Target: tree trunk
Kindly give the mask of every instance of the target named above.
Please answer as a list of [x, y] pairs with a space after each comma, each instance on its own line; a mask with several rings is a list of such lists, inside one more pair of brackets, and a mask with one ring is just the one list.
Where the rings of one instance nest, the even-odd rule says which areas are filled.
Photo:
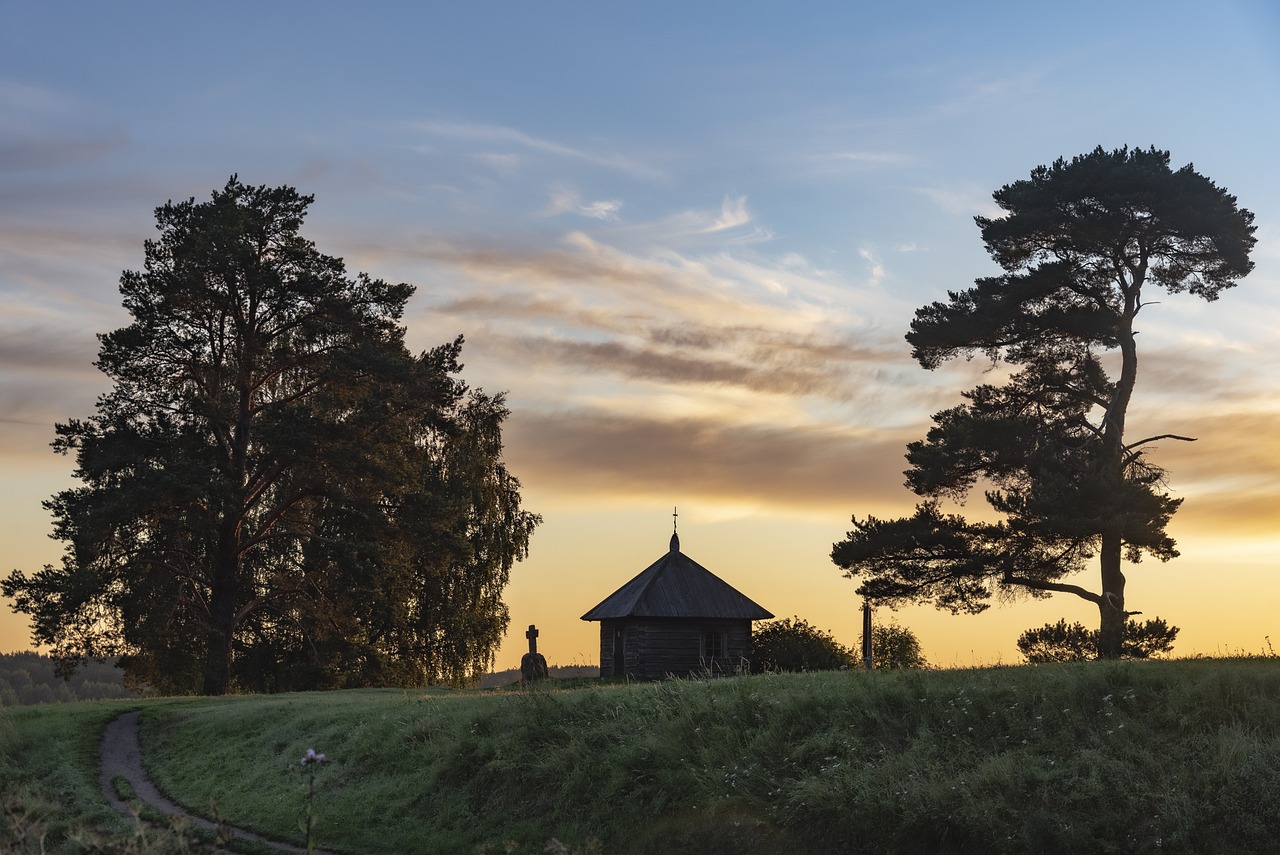
[[248, 502], [246, 498], [247, 466], [251, 432], [252, 407], [251, 376], [243, 366], [238, 380], [238, 411], [231, 438], [230, 456], [227, 474], [235, 492], [236, 500], [225, 507], [219, 524], [210, 595], [210, 628], [208, 636], [202, 693], [206, 695], [225, 695], [230, 687], [234, 631], [238, 606], [241, 556], [241, 530]]
[[232, 649], [237, 605], [237, 583], [239, 574], [238, 525], [225, 521], [221, 527], [213, 575], [213, 583], [210, 595], [210, 613], [211, 625], [208, 631], [202, 695], [223, 695], [227, 693], [231, 678]]
[[[1132, 272], [1132, 283], [1124, 289], [1125, 301], [1122, 326], [1117, 337], [1121, 356], [1121, 370], [1103, 425], [1103, 436], [1106, 458], [1104, 465], [1110, 469], [1116, 485], [1123, 485], [1126, 479], [1124, 434], [1128, 407], [1136, 384], [1137, 366], [1137, 351], [1132, 324], [1140, 305], [1141, 288], [1145, 278], [1146, 262], [1144, 257], [1140, 266]], [[1100, 602], [1100, 628], [1097, 653], [1099, 659], [1118, 659], [1121, 655], [1127, 615], [1124, 602], [1125, 578], [1122, 571], [1123, 530], [1109, 527], [1102, 531], [1100, 555], [1102, 595]]]
[[209, 631], [202, 694], [208, 696], [218, 696], [225, 695], [229, 689], [231, 672], [232, 632], [214, 626]]
[[235, 606], [234, 585], [223, 585], [215, 588], [211, 601], [211, 625], [208, 631], [202, 695], [226, 695], [230, 685]]
[[1100, 628], [1097, 653], [1099, 659], [1117, 659], [1121, 656], [1127, 616], [1124, 603], [1125, 578], [1121, 570], [1121, 538], [1119, 532], [1108, 532], [1103, 535], [1101, 554], [1102, 596], [1099, 602], [1100, 616]]

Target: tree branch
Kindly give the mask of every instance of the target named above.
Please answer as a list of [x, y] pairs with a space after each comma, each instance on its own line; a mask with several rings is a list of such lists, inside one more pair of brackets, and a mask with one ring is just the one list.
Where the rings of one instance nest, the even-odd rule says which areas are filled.
[[1136, 441], [1125, 446], [1125, 451], [1130, 452], [1140, 446], [1149, 443], [1165, 439], [1171, 439], [1181, 441], [1192, 442], [1197, 441], [1197, 438], [1188, 437], [1172, 434], [1161, 434], [1163, 435], [1153, 436]]
[[1007, 571], [1002, 578], [1003, 583], [1017, 585], [1039, 590], [1072, 594], [1099, 605], [1102, 603], [1102, 596], [1076, 585], [1053, 582], [1026, 577], [1016, 576]]

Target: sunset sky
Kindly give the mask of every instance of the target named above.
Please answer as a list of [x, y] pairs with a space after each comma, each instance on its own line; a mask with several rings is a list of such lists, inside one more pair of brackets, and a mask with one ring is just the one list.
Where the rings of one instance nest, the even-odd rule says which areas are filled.
[[[540, 649], [553, 664], [596, 664], [599, 627], [578, 617], [666, 551], [676, 505], [683, 551], [780, 617], [799, 616], [853, 646], [861, 629], [854, 587], [828, 559], [853, 516], [907, 514], [916, 499], [903, 485], [904, 447], [983, 376], [981, 362], [921, 370], [903, 339], [915, 309], [994, 272], [972, 217], [995, 213], [990, 192], [1059, 157], [1123, 145], [1165, 148], [1235, 194], [1257, 217], [1256, 271], [1215, 303], [1153, 293], [1140, 319], [1140, 374], [1128, 435], [1178, 433], [1198, 442], [1162, 444], [1155, 454], [1184, 504], [1172, 527], [1183, 557], [1129, 568], [1128, 607], [1181, 626], [1177, 654], [1257, 652], [1280, 636], [1280, 6], [1261, 0], [1093, 2], [708, 3], [44, 3], [0, 2], [0, 575], [60, 560], [41, 501], [71, 484], [72, 461], [48, 450], [55, 422], [89, 415], [105, 380], [93, 367], [98, 334], [128, 323], [116, 290], [121, 270], [139, 268], [159, 204], [208, 194], [236, 172], [246, 184], [291, 185], [316, 197], [303, 233], [355, 271], [418, 286], [405, 320], [415, 351], [465, 334], [463, 377], [474, 386], [508, 391], [507, 461], [543, 522], [506, 593], [513, 622], [496, 667], [517, 666], [530, 622], [541, 627]], [[1061, 595], [957, 617], [926, 606], [876, 614], [914, 628], [930, 661], [945, 666], [1020, 661], [1013, 641], [1023, 629], [1064, 618], [1096, 626], [1096, 607]], [[0, 652], [29, 646], [26, 618], [0, 609]]]

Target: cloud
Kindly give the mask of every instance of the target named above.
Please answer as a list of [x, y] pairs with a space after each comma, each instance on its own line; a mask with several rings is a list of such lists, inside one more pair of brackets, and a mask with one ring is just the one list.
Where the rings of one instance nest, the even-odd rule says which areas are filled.
[[43, 326], [27, 326], [15, 327], [7, 323], [0, 323], [0, 373], [19, 371], [34, 374], [66, 373], [77, 374], [97, 373], [92, 365], [97, 356], [96, 340], [82, 332]]
[[916, 191], [929, 199], [947, 214], [967, 217], [978, 216], [993, 218], [1001, 216], [1003, 212], [992, 200], [991, 191], [974, 183], [970, 182], [941, 186], [916, 188]]
[[885, 276], [885, 269], [882, 262], [878, 259], [872, 251], [864, 248], [858, 251], [859, 256], [866, 262], [869, 268], [869, 274], [868, 285], [875, 287], [881, 285]]
[[661, 171], [647, 164], [619, 154], [601, 154], [532, 135], [514, 128], [499, 125], [465, 122], [431, 121], [411, 122], [411, 128], [432, 137], [484, 143], [505, 143], [525, 150], [553, 156], [558, 158], [577, 161], [643, 178], [659, 178], [663, 175]]
[[711, 328], [647, 331], [648, 340], [636, 342], [622, 340], [588, 341], [534, 335], [508, 336], [489, 330], [483, 336], [485, 356], [514, 364], [589, 376], [608, 375], [630, 381], [651, 381], [681, 387], [731, 387], [756, 394], [805, 397], [811, 396], [834, 401], [850, 401], [858, 392], [857, 348], [835, 343], [825, 345], [772, 338], [766, 331], [724, 331]]
[[[1177, 528], [1212, 535], [1238, 534], [1243, 536], [1274, 535], [1280, 528], [1280, 411], [1271, 410], [1214, 408], [1197, 413], [1184, 411], [1164, 423], [1166, 430], [1197, 439], [1193, 442], [1164, 440], [1146, 447], [1152, 461], [1166, 469], [1170, 492], [1186, 499], [1174, 520]], [[1142, 438], [1134, 433], [1132, 439]]]
[[470, 154], [471, 159], [482, 164], [499, 173], [509, 176], [515, 175], [527, 163], [527, 159], [521, 155], [489, 152]]
[[46, 260], [52, 262], [64, 262], [69, 259], [80, 259], [98, 264], [111, 263], [130, 254], [141, 257], [142, 241], [138, 236], [83, 227], [33, 226], [0, 226], [0, 251], [7, 256]]
[[754, 219], [748, 209], [746, 196], [733, 197], [725, 196], [718, 214], [708, 215], [702, 212], [692, 211], [686, 212], [683, 219], [687, 226], [689, 233], [699, 235], [714, 235], [726, 233], [734, 233], [728, 243], [738, 245], [768, 241], [773, 238], [773, 232], [755, 224], [749, 231], [744, 227], [753, 225]]
[[37, 169], [51, 169], [88, 163], [99, 160], [127, 145], [128, 137], [123, 134], [116, 134], [107, 137], [78, 139], [34, 138], [11, 142], [0, 142], [0, 173], [22, 172]]
[[[45, 455], [53, 423], [74, 416], [88, 416], [95, 399], [110, 383], [93, 365], [97, 355], [97, 343], [91, 333], [50, 324], [31, 323], [23, 319], [0, 316], [0, 422], [7, 426], [0, 433], [0, 452], [7, 456]], [[15, 431], [16, 426], [32, 426], [37, 432]], [[30, 437], [38, 434], [40, 440], [33, 447]]]
[[0, 174], [73, 166], [94, 162], [125, 147], [130, 139], [119, 128], [105, 128], [90, 117], [93, 110], [61, 92], [9, 79], [0, 79]]
[[618, 200], [602, 200], [588, 203], [584, 203], [577, 194], [566, 191], [552, 193], [547, 209], [543, 213], [547, 216], [554, 216], [565, 213], [574, 213], [592, 219], [608, 221], [616, 220], [618, 211], [622, 208], [623, 203]]
[[867, 329], [847, 307], [858, 300], [859, 292], [826, 282], [805, 269], [800, 258], [790, 257], [781, 265], [759, 266], [731, 256], [690, 259], [670, 253], [659, 259], [638, 258], [575, 232], [558, 250], [517, 251], [440, 245], [425, 250], [433, 260], [462, 267], [465, 290], [437, 289], [418, 311], [436, 318], [457, 318], [489, 361], [524, 366], [537, 363], [544, 370], [678, 384], [729, 386], [760, 393], [800, 395], [845, 402], [879, 383], [869, 377], [908, 364], [898, 335]]
[[914, 158], [900, 152], [886, 152], [846, 150], [821, 153], [811, 157], [809, 161], [823, 173], [830, 173], [859, 170], [871, 167], [896, 167], [908, 165], [914, 162]]
[[735, 199], [726, 196], [722, 203], [720, 215], [716, 218], [712, 225], [706, 230], [713, 233], [736, 228], [751, 223], [751, 216], [746, 208], [746, 196], [740, 196]]
[[[580, 230], [564, 235], [555, 248], [534, 248], [453, 241], [446, 239], [423, 239], [411, 248], [394, 248], [396, 254], [458, 269], [469, 284], [457, 284], [470, 297], [478, 282], [501, 287], [518, 302], [535, 291], [544, 298], [553, 293], [577, 305], [608, 305], [624, 315], [663, 315], [674, 318], [702, 316], [724, 320], [756, 318], [759, 324], [771, 316], [773, 323], [813, 324], [818, 313], [803, 296], [833, 287], [797, 269], [746, 262], [728, 254], [688, 256], [669, 250], [653, 257], [632, 253], [600, 241]], [[789, 304], [790, 310], [782, 314], [769, 302]], [[838, 311], [826, 310], [826, 322], [838, 321]]]
[[525, 481], [580, 495], [687, 496], [758, 502], [767, 506], [844, 507], [852, 513], [903, 500], [902, 475], [905, 437], [890, 432], [861, 433], [848, 429], [819, 425], [797, 428], [724, 424], [710, 419], [662, 419], [611, 415], [589, 411], [542, 412], [521, 410], [514, 413], [506, 427], [507, 455], [513, 470]]

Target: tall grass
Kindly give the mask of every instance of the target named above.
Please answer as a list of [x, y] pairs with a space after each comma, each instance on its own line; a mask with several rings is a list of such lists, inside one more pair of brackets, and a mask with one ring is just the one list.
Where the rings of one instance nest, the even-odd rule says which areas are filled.
[[20, 823], [27, 837], [34, 828], [47, 839], [50, 851], [77, 829], [92, 828], [124, 833], [129, 827], [102, 799], [98, 790], [98, 740], [107, 722], [131, 707], [116, 702], [82, 702], [78, 703], [0, 709], [0, 797], [6, 817], [0, 832], [0, 851], [17, 844], [11, 839]]
[[146, 705], [143, 739], [154, 776], [173, 796], [198, 809], [214, 803], [227, 821], [295, 840], [306, 785], [298, 759], [312, 746], [333, 761], [316, 778], [319, 845], [353, 853], [504, 851], [509, 844], [534, 853], [555, 837], [575, 851], [597, 847], [606, 852], [1221, 852], [1274, 850], [1280, 820], [1269, 807], [1280, 803], [1280, 668], [1271, 660], [1204, 660], [984, 669], [952, 672], [808, 674], [497, 693], [359, 692], [153, 703]]

